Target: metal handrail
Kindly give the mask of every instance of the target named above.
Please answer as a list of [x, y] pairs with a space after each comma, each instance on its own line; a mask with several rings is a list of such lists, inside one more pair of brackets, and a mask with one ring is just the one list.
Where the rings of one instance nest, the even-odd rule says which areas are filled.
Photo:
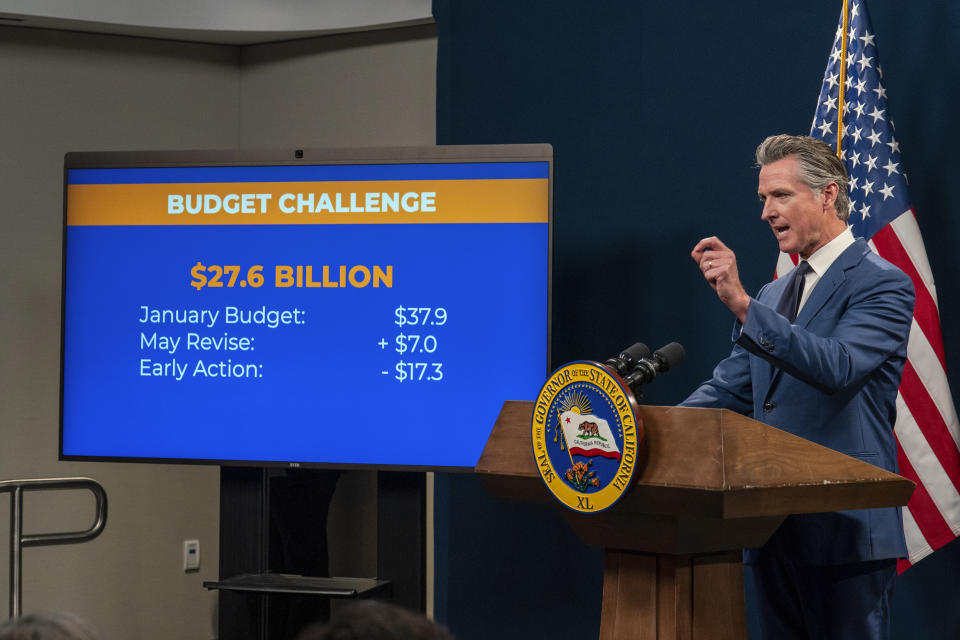
[[[20, 617], [22, 602], [22, 548], [27, 547], [85, 542], [96, 538], [104, 529], [107, 516], [107, 496], [102, 486], [93, 479], [80, 477], [72, 478], [50, 478], [0, 481], [0, 493], [7, 492], [11, 494], [10, 572], [10, 618]], [[96, 500], [96, 509], [95, 520], [92, 526], [84, 531], [46, 533], [23, 535], [23, 494], [27, 491], [68, 490], [86, 489], [92, 492]]]

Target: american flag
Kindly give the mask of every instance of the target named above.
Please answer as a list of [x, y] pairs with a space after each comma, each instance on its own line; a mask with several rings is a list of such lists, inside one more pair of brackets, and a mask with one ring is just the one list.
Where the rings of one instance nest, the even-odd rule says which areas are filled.
[[[846, 26], [843, 13], [831, 53], [810, 134], [838, 148], [838, 132], [842, 126], [839, 149], [850, 178], [851, 214], [849, 221], [855, 236], [866, 238], [873, 250], [911, 276], [916, 292], [916, 305], [908, 345], [908, 357], [897, 399], [896, 432], [900, 473], [918, 484], [902, 514], [909, 557], [899, 563], [902, 571], [960, 535], [960, 427], [947, 380], [936, 290], [917, 220], [909, 198], [900, 149], [890, 117], [875, 38], [864, 0], [845, 3]], [[781, 253], [776, 272], [781, 275], [794, 265], [796, 259]]]

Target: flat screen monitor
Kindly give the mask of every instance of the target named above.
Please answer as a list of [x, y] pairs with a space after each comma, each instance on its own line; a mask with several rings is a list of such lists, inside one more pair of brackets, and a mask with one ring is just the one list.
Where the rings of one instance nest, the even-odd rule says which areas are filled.
[[65, 158], [63, 302], [60, 459], [285, 466], [465, 469], [475, 466], [504, 400], [533, 399], [549, 370], [552, 150], [547, 144], [334, 150], [67, 153]]

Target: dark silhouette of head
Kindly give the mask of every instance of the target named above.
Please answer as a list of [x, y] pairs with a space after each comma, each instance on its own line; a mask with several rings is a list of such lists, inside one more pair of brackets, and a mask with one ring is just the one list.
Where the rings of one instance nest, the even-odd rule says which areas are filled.
[[337, 608], [327, 624], [310, 626], [300, 635], [299, 640], [454, 640], [452, 635], [443, 627], [431, 621], [421, 614], [398, 606], [378, 601], [364, 600], [349, 603]]
[[98, 640], [99, 636], [80, 618], [67, 612], [37, 612], [18, 618], [9, 620], [0, 627], [0, 640]]

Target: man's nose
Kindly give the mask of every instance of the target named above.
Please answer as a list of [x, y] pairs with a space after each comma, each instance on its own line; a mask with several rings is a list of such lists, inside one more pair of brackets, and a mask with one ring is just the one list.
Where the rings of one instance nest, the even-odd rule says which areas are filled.
[[768, 200], [763, 203], [761, 214], [761, 220], [768, 221], [772, 217], [776, 215], [771, 204], [769, 200]]

